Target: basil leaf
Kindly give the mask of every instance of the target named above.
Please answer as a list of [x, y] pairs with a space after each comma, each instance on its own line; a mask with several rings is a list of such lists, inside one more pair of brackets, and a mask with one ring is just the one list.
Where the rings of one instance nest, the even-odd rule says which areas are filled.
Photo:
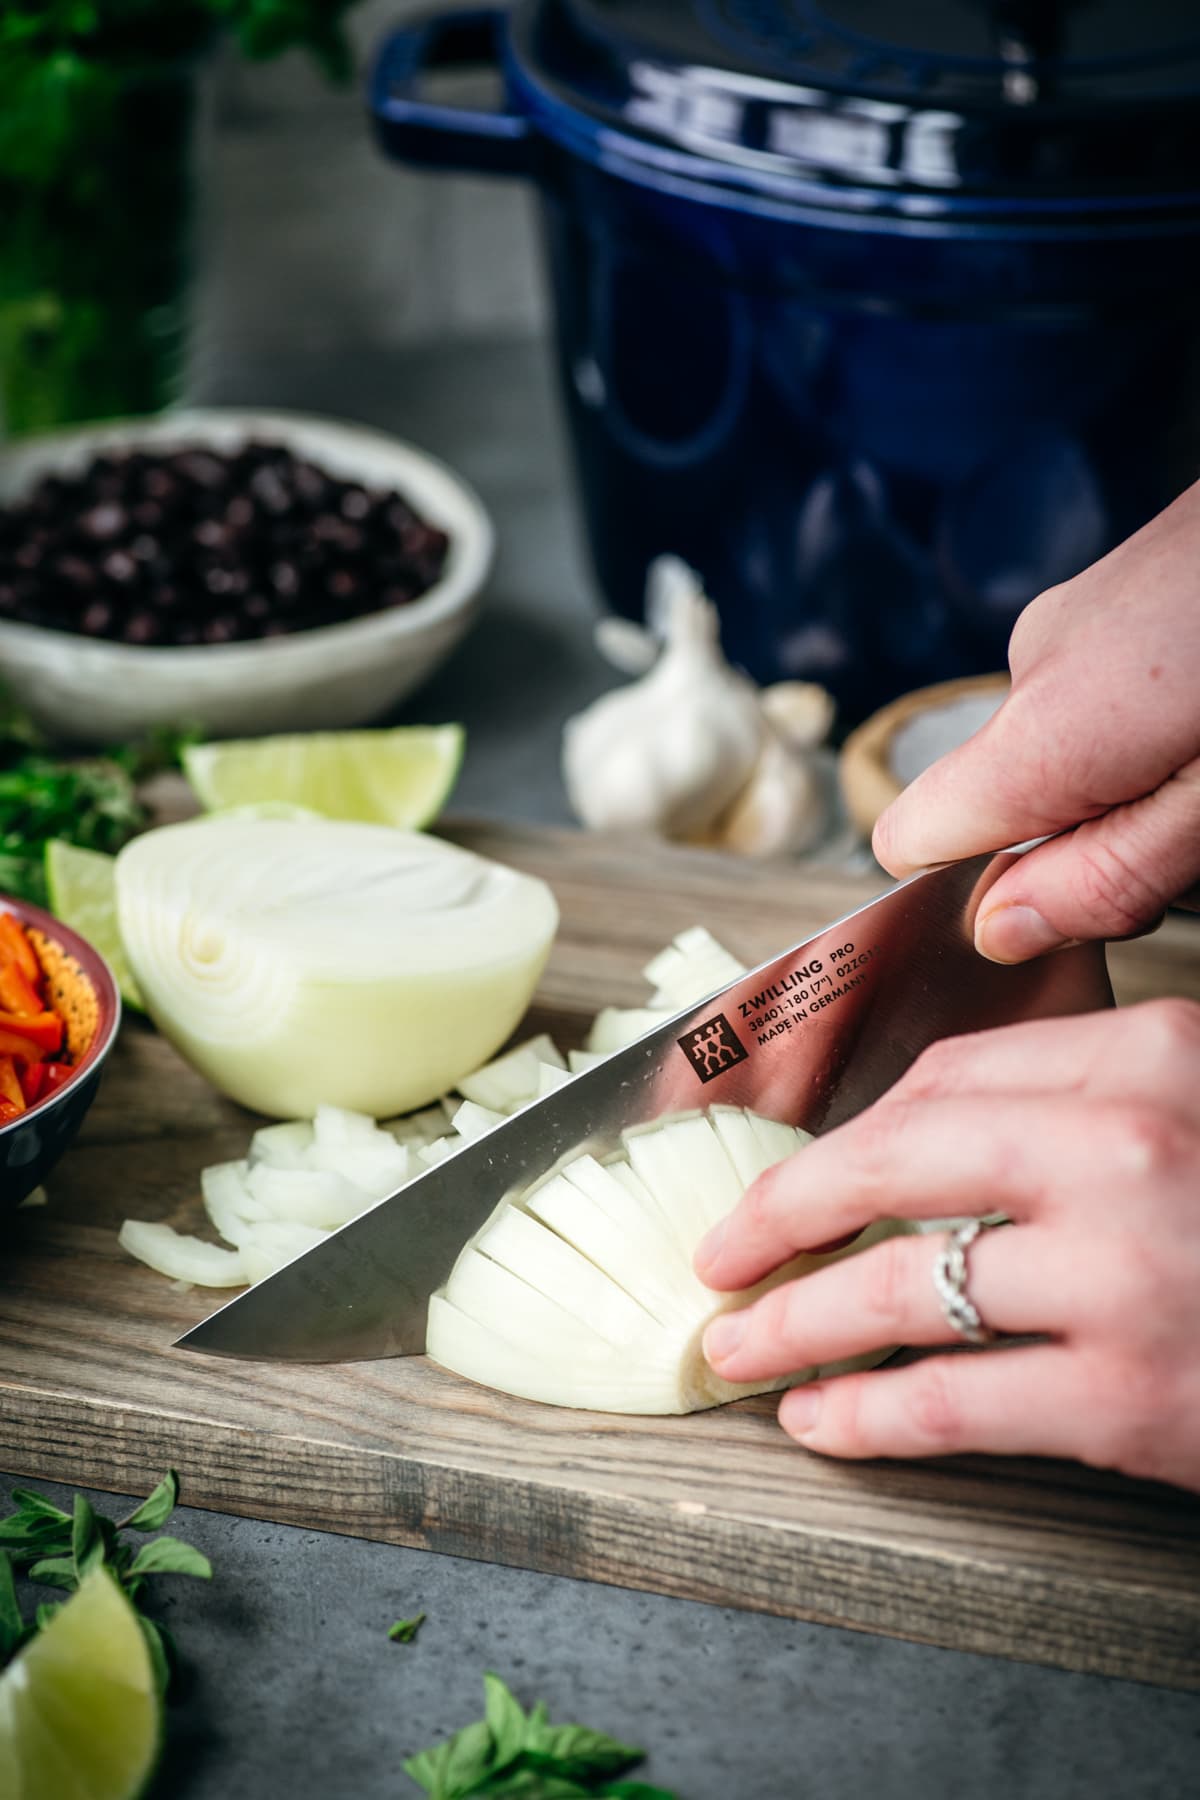
[[72, 1524], [71, 1551], [77, 1578], [81, 1580], [98, 1562], [103, 1560], [104, 1543], [99, 1531], [96, 1516], [87, 1498], [81, 1494], [76, 1494], [74, 1501], [74, 1515]]
[[414, 1640], [419, 1629], [427, 1615], [423, 1612], [411, 1618], [398, 1620], [388, 1629], [388, 1636], [391, 1641], [407, 1644]]
[[17, 1505], [20, 1512], [28, 1516], [42, 1516], [61, 1524], [69, 1524], [71, 1516], [59, 1508], [42, 1495], [34, 1491], [21, 1488], [16, 1488], [11, 1491], [11, 1498]]
[[483, 1677], [485, 1696], [485, 1719], [494, 1740], [493, 1770], [499, 1771], [511, 1764], [527, 1745], [527, 1722], [525, 1712], [508, 1687], [494, 1672], [486, 1671]]
[[637, 1781], [627, 1781], [621, 1780], [606, 1785], [593, 1791], [599, 1800], [679, 1800], [679, 1796], [671, 1791]]
[[5, 1663], [18, 1647], [24, 1635], [24, 1623], [16, 1597], [12, 1560], [7, 1553], [0, 1551], [0, 1664]]
[[170, 1536], [162, 1536], [144, 1546], [138, 1553], [128, 1571], [129, 1577], [151, 1574], [177, 1573], [207, 1579], [212, 1576], [212, 1566], [206, 1556], [189, 1544]]
[[178, 1497], [178, 1478], [174, 1470], [169, 1470], [144, 1502], [122, 1523], [123, 1527], [143, 1532], [152, 1532], [162, 1529], [176, 1507]]
[[417, 1753], [405, 1761], [402, 1766], [411, 1779], [427, 1793], [431, 1793], [436, 1780], [439, 1763], [438, 1753], [447, 1747], [443, 1744]]
[[33, 1565], [28, 1571], [29, 1577], [33, 1581], [73, 1590], [78, 1584], [78, 1576], [75, 1563], [73, 1558], [60, 1556], [45, 1559]]
[[644, 1759], [645, 1752], [638, 1748], [624, 1744], [604, 1734], [579, 1725], [542, 1726], [535, 1742], [528, 1744], [529, 1751], [563, 1775], [584, 1779], [599, 1776], [619, 1774]]
[[155, 1622], [139, 1613], [138, 1621], [145, 1639], [157, 1688], [160, 1695], [165, 1695], [170, 1680], [171, 1670], [162, 1631]]
[[590, 1800], [593, 1789], [561, 1775], [525, 1767], [516, 1767], [486, 1780], [474, 1793], [489, 1800]]
[[476, 1721], [446, 1740], [419, 1753], [405, 1762], [403, 1766], [412, 1779], [428, 1793], [432, 1800], [465, 1800], [477, 1791], [492, 1762], [492, 1735], [485, 1721]]
[[18, 1512], [0, 1521], [0, 1543], [31, 1543], [40, 1544], [58, 1540], [69, 1547], [71, 1520], [57, 1521], [43, 1514]]
[[58, 1613], [66, 1602], [49, 1602], [38, 1605], [35, 1612], [35, 1621], [37, 1629], [42, 1630]]
[[463, 1800], [474, 1790], [493, 1764], [493, 1735], [485, 1720], [470, 1724], [449, 1740], [448, 1753], [441, 1785], [433, 1790], [434, 1800]]

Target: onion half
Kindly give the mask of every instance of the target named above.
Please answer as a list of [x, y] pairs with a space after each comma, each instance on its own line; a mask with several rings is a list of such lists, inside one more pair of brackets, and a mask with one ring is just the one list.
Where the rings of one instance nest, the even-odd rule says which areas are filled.
[[183, 1056], [232, 1099], [274, 1117], [312, 1116], [322, 1102], [379, 1117], [407, 1112], [444, 1093], [493, 1054], [521, 1019], [540, 975], [558, 922], [555, 901], [545, 883], [428, 836], [338, 820], [204, 819], [157, 830], [129, 843], [116, 860], [116, 891], [120, 934], [152, 1018]]

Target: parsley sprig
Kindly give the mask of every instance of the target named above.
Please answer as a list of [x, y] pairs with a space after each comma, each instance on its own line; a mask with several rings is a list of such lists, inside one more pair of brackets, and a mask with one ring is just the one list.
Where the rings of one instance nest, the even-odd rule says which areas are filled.
[[667, 1790], [622, 1778], [644, 1759], [645, 1752], [579, 1724], [550, 1724], [545, 1702], [538, 1702], [527, 1714], [500, 1677], [489, 1671], [484, 1675], [485, 1715], [446, 1740], [418, 1753], [403, 1764], [408, 1775], [433, 1800], [579, 1800], [679, 1800]]
[[179, 1486], [175, 1471], [169, 1471], [144, 1502], [120, 1522], [96, 1513], [84, 1494], [75, 1494], [72, 1513], [67, 1513], [41, 1494], [21, 1487], [11, 1491], [15, 1510], [0, 1521], [0, 1668], [55, 1615], [64, 1602], [51, 1600], [37, 1605], [32, 1622], [23, 1618], [16, 1592], [14, 1572], [21, 1569], [34, 1582], [73, 1593], [85, 1575], [101, 1563], [108, 1567], [138, 1612], [161, 1692], [165, 1692], [178, 1657], [168, 1628], [146, 1616], [140, 1606], [150, 1576], [177, 1574], [210, 1579], [212, 1566], [202, 1553], [177, 1537], [162, 1534], [139, 1546], [122, 1539], [123, 1532], [160, 1533], [177, 1505]]
[[149, 823], [149, 816], [138, 795], [138, 784], [163, 770], [178, 766], [183, 748], [199, 738], [194, 730], [154, 732], [142, 741], [115, 747], [102, 755], [77, 760], [55, 756], [43, 735], [17, 704], [0, 689], [0, 891], [44, 906], [47, 902], [44, 862], [46, 842], [57, 837], [83, 848], [113, 854]]

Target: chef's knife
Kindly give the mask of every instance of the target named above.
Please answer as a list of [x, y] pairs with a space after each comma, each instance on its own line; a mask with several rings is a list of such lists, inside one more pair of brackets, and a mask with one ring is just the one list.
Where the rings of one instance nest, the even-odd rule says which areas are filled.
[[478, 1138], [220, 1309], [178, 1340], [182, 1347], [243, 1358], [330, 1361], [420, 1353], [424, 1347], [429, 1296], [445, 1282], [460, 1251], [506, 1195], [526, 1188], [569, 1155], [585, 1149], [601, 1155], [617, 1147], [621, 1131], [674, 1112], [721, 1104], [744, 1106], [817, 1133], [852, 1117], [876, 1100], [935, 1038], [1046, 1016], [1071, 1014], [1112, 1005], [1102, 945], [1081, 946], [1017, 967], [984, 961], [973, 948], [973, 921], [983, 895], [1020, 852], [978, 857], [917, 875], [669, 1021]]

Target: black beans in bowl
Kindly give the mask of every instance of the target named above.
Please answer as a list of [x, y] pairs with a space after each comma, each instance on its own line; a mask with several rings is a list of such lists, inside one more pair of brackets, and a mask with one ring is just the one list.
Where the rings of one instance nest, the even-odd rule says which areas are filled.
[[97, 455], [80, 474], [46, 473], [26, 496], [0, 509], [0, 619], [135, 645], [186, 646], [278, 637], [409, 604], [439, 581], [450, 542], [397, 491], [377, 491], [332, 475], [280, 445], [253, 440], [230, 454], [198, 446], [164, 452], [116, 451]]

